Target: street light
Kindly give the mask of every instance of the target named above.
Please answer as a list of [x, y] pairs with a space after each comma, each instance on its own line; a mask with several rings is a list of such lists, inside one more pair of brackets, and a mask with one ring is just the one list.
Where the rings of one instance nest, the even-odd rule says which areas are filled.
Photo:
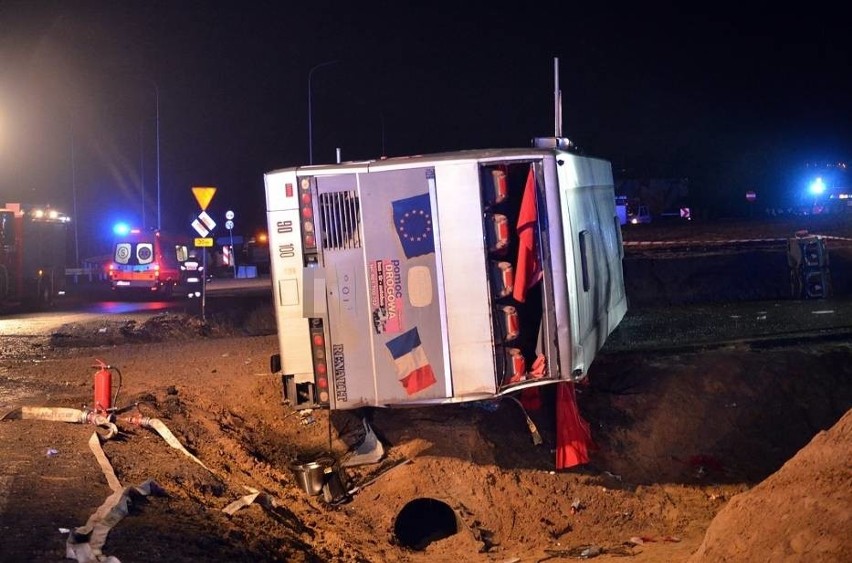
[[71, 121], [70, 128], [71, 160], [72, 186], [73, 210], [74, 235], [75, 239], [75, 267], [80, 267], [79, 246], [78, 229], [79, 219], [77, 207], [76, 174], [76, 164], [74, 138], [73, 120]]
[[319, 68], [337, 63], [340, 61], [335, 60], [333, 61], [327, 61], [314, 66], [309, 70], [308, 85], [308, 125], [309, 147], [309, 164], [313, 164], [313, 153], [312, 130], [312, 91], [311, 86], [313, 73]]
[[160, 145], [159, 122], [159, 94], [158, 85], [152, 80], [155, 93], [156, 115], [156, 161], [157, 183], [157, 229], [161, 230], [161, 216], [160, 209], [161, 211], [160, 198]]
[[146, 230], [146, 208], [145, 171], [144, 146], [144, 122], [140, 122], [139, 135], [140, 161], [140, 173], [141, 195], [141, 209], [142, 221], [141, 221], [143, 230]]
[[[156, 175], [157, 197], [157, 219], [156, 226], [157, 230], [161, 230], [160, 171], [160, 148], [159, 91], [158, 84], [152, 79], [148, 79], [153, 87], [155, 96], [155, 125], [156, 147]], [[142, 220], [143, 228], [145, 228], [145, 196], [144, 173], [144, 157], [140, 154], [140, 166], [142, 170]], [[140, 152], [142, 152], [143, 139], [140, 124]]]
[[384, 116], [382, 111], [380, 110], [379, 114], [380, 118], [381, 126], [381, 157], [384, 158], [386, 157], [385, 142], [385, 121]]

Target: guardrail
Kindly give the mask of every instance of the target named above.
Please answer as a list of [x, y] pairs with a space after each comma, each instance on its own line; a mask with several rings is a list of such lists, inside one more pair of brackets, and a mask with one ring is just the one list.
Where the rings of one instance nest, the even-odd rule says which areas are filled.
[[90, 282], [97, 281], [103, 281], [107, 279], [105, 274], [101, 268], [66, 268], [65, 273], [66, 279], [70, 279], [74, 283], [78, 283], [81, 281], [86, 281]]

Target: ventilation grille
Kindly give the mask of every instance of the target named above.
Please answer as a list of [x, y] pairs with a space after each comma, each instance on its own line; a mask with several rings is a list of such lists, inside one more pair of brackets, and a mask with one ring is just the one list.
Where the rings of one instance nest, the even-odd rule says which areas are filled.
[[359, 199], [354, 190], [337, 192], [323, 193], [319, 194], [320, 221], [323, 249], [328, 250], [340, 250], [361, 248], [360, 228], [360, 208]]

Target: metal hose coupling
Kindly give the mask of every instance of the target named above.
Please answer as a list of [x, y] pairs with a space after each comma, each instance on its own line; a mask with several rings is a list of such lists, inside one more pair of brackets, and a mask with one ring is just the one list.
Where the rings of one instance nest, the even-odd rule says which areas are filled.
[[128, 424], [145, 428], [152, 428], [152, 418], [137, 413], [135, 414], [123, 417], [120, 419], [122, 423]]
[[110, 439], [119, 434], [118, 428], [114, 422], [114, 416], [110, 414], [106, 414], [96, 411], [88, 411], [86, 417], [85, 422], [93, 425], [106, 432], [98, 432], [105, 439]]
[[86, 422], [98, 425], [106, 423], [115, 423], [115, 417], [114, 413], [97, 410], [85, 409], [84, 412], [86, 412]]

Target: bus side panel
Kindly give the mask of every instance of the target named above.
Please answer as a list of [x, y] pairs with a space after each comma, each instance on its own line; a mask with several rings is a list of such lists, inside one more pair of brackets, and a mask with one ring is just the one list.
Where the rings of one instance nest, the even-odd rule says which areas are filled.
[[626, 302], [620, 299], [620, 289], [613, 295], [614, 288], [621, 288], [621, 254], [612, 242], [618, 238], [613, 229], [615, 225], [614, 190], [610, 165], [604, 161], [572, 155], [561, 155], [565, 163], [558, 169], [563, 205], [563, 223], [571, 226], [565, 233], [565, 245], [573, 248], [573, 272], [569, 272], [569, 285], [574, 284], [576, 288], [576, 298], [574, 302], [577, 330], [574, 337], [574, 359], [571, 371], [585, 373], [614, 325], [610, 323], [610, 308], [615, 311], [614, 317], [619, 317], [617, 310]]
[[313, 383], [314, 379], [308, 319], [303, 316], [303, 297], [304, 285], [302, 245], [300, 241], [297, 179], [294, 171], [285, 171], [265, 175], [267, 207], [267, 216], [271, 262], [270, 269], [273, 286], [274, 304], [283, 374], [294, 376], [294, 383]]
[[549, 301], [545, 302], [544, 313], [550, 326], [554, 327], [556, 352], [550, 356], [550, 373], [562, 379], [568, 378], [571, 374], [574, 351], [571, 340], [576, 331], [576, 309], [573, 305], [577, 297], [575, 281], [573, 274], [573, 246], [566, 246], [565, 232], [570, 232], [571, 224], [564, 221], [561, 211], [561, 194], [555, 158], [544, 158], [542, 164], [542, 171], [544, 178], [544, 201], [545, 213], [549, 223], [541, 237], [546, 237], [549, 252], [545, 275], [549, 278], [552, 291]]
[[434, 170], [430, 167], [373, 172], [360, 175], [360, 198], [370, 204], [362, 206], [365, 259], [363, 280], [369, 296], [371, 324], [362, 327], [360, 335], [371, 334], [375, 367], [376, 404], [403, 404], [449, 397], [452, 393], [449, 374], [444, 358], [445, 344], [437, 273], [436, 240], [440, 235], [440, 218], [434, 211]]
[[480, 186], [480, 169], [478, 163], [442, 164], [436, 167], [437, 203], [440, 220], [441, 260], [444, 274], [441, 282], [446, 302], [449, 354], [452, 370], [453, 396], [457, 398], [485, 394], [492, 394], [497, 390], [491, 322], [491, 307], [486, 267]]
[[623, 319], [627, 309], [627, 300], [624, 286], [622, 260], [623, 256], [623, 246], [620, 232], [621, 228], [614, 201], [614, 190], [600, 189], [595, 191], [598, 220], [601, 230], [602, 258], [606, 261], [601, 264], [604, 270], [600, 275], [606, 279], [606, 285], [603, 294], [603, 302], [599, 304], [598, 314], [601, 325], [601, 334], [602, 340], [606, 339]]

